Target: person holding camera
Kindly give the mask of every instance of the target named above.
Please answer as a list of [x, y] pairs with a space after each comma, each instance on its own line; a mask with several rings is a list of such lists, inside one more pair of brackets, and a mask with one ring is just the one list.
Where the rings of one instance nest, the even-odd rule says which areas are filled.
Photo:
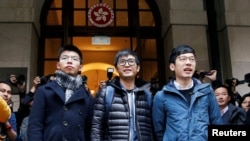
[[20, 139], [21, 137], [22, 141], [27, 141], [27, 137], [26, 132], [28, 124], [28, 119], [29, 115], [33, 100], [33, 97], [37, 88], [41, 83], [41, 78], [38, 76], [36, 76], [33, 80], [33, 84], [29, 91], [20, 102], [20, 105], [16, 113], [17, 123], [17, 129], [19, 137]]
[[[26, 92], [26, 80], [25, 76], [21, 74], [22, 75], [17, 75], [12, 73], [10, 74], [9, 75], [9, 79], [6, 81], [11, 84], [13, 90], [11, 91], [14, 93], [18, 93], [19, 97], [19, 100], [22, 101], [22, 100], [25, 96]], [[11, 99], [8, 103], [10, 106], [11, 104], [11, 108], [13, 112], [13, 108], [12, 108], [14, 103], [13, 102]]]
[[208, 141], [208, 125], [222, 125], [222, 121], [220, 113], [220, 109], [211, 86], [209, 83], [202, 83], [197, 79], [193, 77], [193, 75], [196, 69], [196, 57], [195, 50], [191, 47], [187, 45], [180, 45], [174, 48], [173, 48], [169, 56], [169, 67], [172, 72], [174, 72], [175, 77], [168, 82], [160, 91], [158, 91], [154, 97], [152, 113], [153, 117], [154, 130], [156, 135], [155, 140], [158, 141], [175, 141], [179, 140], [188, 141]]
[[[221, 83], [217, 78], [217, 70], [213, 70], [207, 71], [201, 70], [199, 71], [195, 71], [197, 72], [193, 75], [197, 78], [203, 83], [207, 83], [206, 82], [205, 78], [208, 78], [209, 79], [211, 84], [214, 87], [218, 87], [216, 86], [221, 85]], [[234, 105], [239, 106], [240, 104], [241, 99], [241, 95], [236, 91], [236, 86], [241, 83], [243, 83], [238, 80], [239, 79], [234, 78], [230, 79], [227, 79], [225, 80], [226, 84], [230, 89], [229, 90], [230, 93], [232, 93], [230, 100], [230, 104], [231, 103]]]
[[56, 65], [57, 69], [55, 72], [55, 76], [54, 80], [47, 83], [43, 85], [38, 87], [35, 94], [32, 106], [29, 117], [28, 131], [28, 140], [33, 141], [59, 141], [63, 140], [74, 141], [89, 141], [90, 130], [93, 107], [94, 102], [93, 98], [91, 94], [87, 93], [83, 85], [83, 81], [81, 76], [79, 73], [82, 68], [82, 60], [83, 60], [81, 51], [77, 47], [73, 45], [65, 45], [59, 49], [58, 56], [58, 61]]
[[242, 98], [240, 94], [236, 91], [236, 86], [237, 86], [242, 83], [245, 83], [243, 82], [242, 82], [235, 78], [230, 78], [232, 79], [226, 79], [225, 81], [227, 86], [229, 87], [232, 94], [232, 98], [230, 102], [235, 105], [238, 106], [240, 106], [240, 103]]
[[212, 83], [216, 80], [217, 80], [217, 70], [209, 70], [211, 71], [199, 70], [200, 71], [196, 70], [193, 75], [193, 77], [197, 78], [199, 80], [203, 83], [207, 83], [206, 79], [207, 77], [211, 84]]
[[120, 141], [152, 141], [153, 139], [152, 133], [151, 110], [151, 95], [149, 89], [147, 89], [147, 82], [136, 77], [140, 69], [140, 64], [139, 59], [136, 53], [129, 49], [124, 49], [119, 51], [116, 55], [114, 60], [114, 64], [115, 68], [119, 74], [119, 77], [117, 76], [111, 80], [105, 81], [105, 86], [101, 86], [95, 98], [94, 114], [92, 122], [91, 135], [91, 141], [101, 141], [105, 140]]
[[35, 94], [36, 89], [40, 86], [46, 84], [46, 83], [51, 81], [54, 80], [54, 74], [48, 74], [50, 75], [42, 76], [36, 76], [33, 80], [33, 84], [29, 91], [23, 98], [20, 102], [20, 105], [16, 113], [17, 125], [17, 130], [19, 137], [22, 141], [28, 141], [27, 134], [28, 122], [30, 110], [32, 106], [33, 100], [33, 98]]

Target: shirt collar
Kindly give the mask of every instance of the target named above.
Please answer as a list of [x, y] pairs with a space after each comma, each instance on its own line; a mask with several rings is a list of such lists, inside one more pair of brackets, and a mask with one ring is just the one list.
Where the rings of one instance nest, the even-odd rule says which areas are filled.
[[186, 87], [181, 86], [178, 82], [174, 81], [174, 84], [177, 90], [186, 90], [192, 88], [194, 84], [192, 79], [192, 82]]
[[228, 106], [227, 106], [220, 111], [224, 111], [222, 112], [225, 113], [228, 111]]

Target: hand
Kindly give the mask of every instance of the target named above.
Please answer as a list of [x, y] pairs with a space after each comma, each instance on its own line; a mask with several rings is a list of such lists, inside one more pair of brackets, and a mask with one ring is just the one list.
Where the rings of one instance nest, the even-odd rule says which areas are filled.
[[33, 84], [30, 90], [30, 92], [35, 93], [36, 88], [38, 87], [41, 82], [41, 78], [38, 76], [36, 76], [33, 80]]
[[4, 123], [4, 125], [6, 129], [7, 130], [12, 129], [12, 127], [10, 123], [8, 122], [10, 121], [8, 121]]
[[36, 76], [33, 80], [33, 86], [37, 87], [41, 82], [41, 78], [38, 76]]
[[99, 82], [99, 87], [102, 88], [106, 87], [106, 82], [103, 80]]
[[10, 77], [10, 82], [14, 84], [16, 84], [17, 80], [17, 78], [15, 74], [12, 74], [8, 77]]
[[212, 81], [215, 81], [216, 79], [217, 74], [217, 70], [210, 70], [207, 75], [204, 76], [206, 77]]
[[18, 82], [17, 86], [20, 92], [25, 92], [26, 88], [26, 82], [24, 80], [24, 82], [19, 84]]

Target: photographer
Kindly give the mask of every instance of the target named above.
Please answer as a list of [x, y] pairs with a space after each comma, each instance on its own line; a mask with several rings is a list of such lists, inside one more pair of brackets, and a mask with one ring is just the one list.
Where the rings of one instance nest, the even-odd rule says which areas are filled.
[[33, 84], [29, 92], [24, 96], [22, 100], [20, 100], [20, 105], [17, 112], [16, 111], [17, 123], [18, 134], [20, 131], [20, 127], [24, 118], [28, 116], [30, 111], [31, 106], [34, 94], [36, 89], [40, 83], [40, 78], [41, 77], [37, 76], [33, 79]]
[[82, 76], [83, 85], [86, 91], [87, 92], [92, 95], [93, 95], [90, 90], [87, 83], [88, 79], [89, 78], [85, 75]]
[[230, 103], [235, 104], [233, 105], [239, 106], [242, 99], [241, 95], [236, 91], [236, 86], [240, 85], [238, 84], [242, 84], [245, 82], [243, 81], [239, 81], [239, 80], [235, 78], [230, 78], [232, 79], [227, 79], [225, 80], [226, 84], [230, 89], [232, 94], [232, 97]]
[[112, 68], [107, 68], [107, 76], [108, 80], [102, 80], [99, 82], [99, 86], [96, 94], [93, 96], [95, 97], [98, 95], [95, 95], [98, 94], [98, 91], [103, 89], [107, 87], [110, 83], [113, 76], [114, 69]]
[[13, 89], [13, 93], [18, 93], [20, 101], [25, 97], [26, 91], [26, 79], [24, 75], [22, 75], [10, 74], [9, 77], [9, 79], [7, 80], [11, 85]]
[[14, 86], [17, 87], [17, 76], [14, 74], [10, 74], [9, 77], [9, 81], [13, 87]]
[[30, 111], [30, 109], [32, 105], [34, 95], [37, 88], [42, 85], [45, 84], [50, 81], [53, 80], [54, 76], [54, 74], [50, 74], [46, 76], [36, 76], [33, 80], [33, 84], [30, 90], [29, 91], [20, 102], [20, 106], [16, 114], [17, 120], [17, 130], [20, 135], [19, 137], [23, 140], [21, 141], [25, 141], [27, 140], [26, 133], [27, 128], [28, 124], [28, 118]]

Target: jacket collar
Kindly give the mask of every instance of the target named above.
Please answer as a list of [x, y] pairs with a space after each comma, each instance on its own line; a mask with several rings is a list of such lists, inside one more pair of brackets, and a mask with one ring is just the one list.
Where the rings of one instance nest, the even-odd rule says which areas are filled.
[[[81, 88], [76, 89], [73, 94], [67, 102], [67, 103], [71, 103], [71, 102], [79, 100], [84, 99], [90, 96], [90, 94], [85, 91], [83, 87], [79, 87]], [[65, 91], [59, 84], [58, 85], [56, 81], [52, 81], [49, 86], [48, 84], [46, 87], [48, 87], [54, 91], [55, 91], [55, 93], [59, 96], [62, 101], [65, 101]]]

